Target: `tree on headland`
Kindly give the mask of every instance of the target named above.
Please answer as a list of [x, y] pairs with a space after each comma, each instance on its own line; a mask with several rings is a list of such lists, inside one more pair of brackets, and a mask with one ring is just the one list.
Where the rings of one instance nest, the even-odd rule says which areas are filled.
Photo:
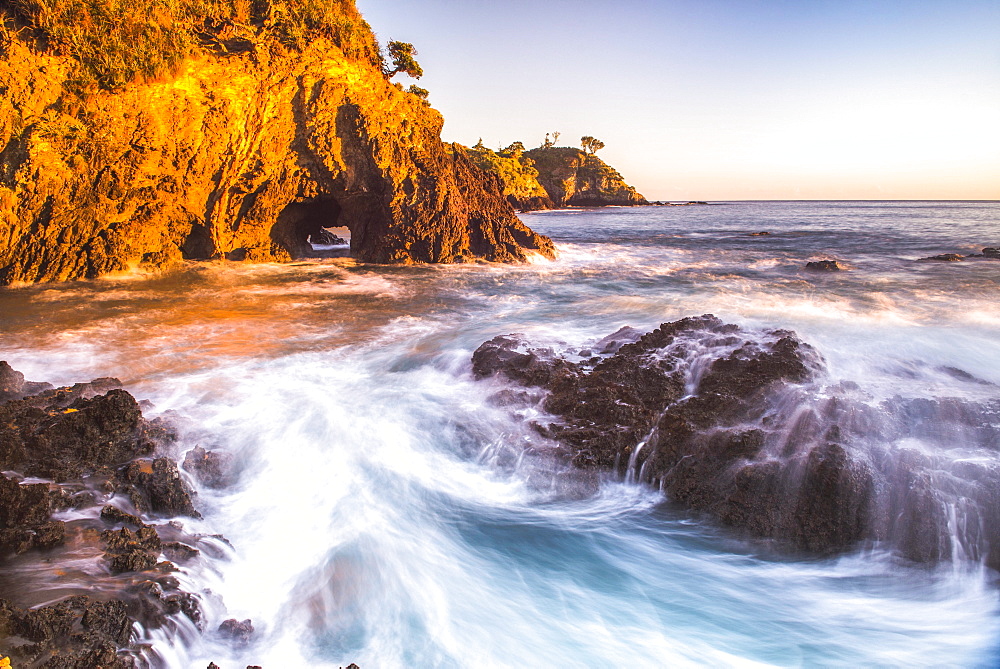
[[425, 101], [427, 101], [429, 95], [429, 91], [423, 88], [419, 87], [415, 85], [412, 85], [406, 90], [410, 93]]
[[544, 141], [541, 148], [549, 148], [554, 145], [554, 141], [550, 137], [550, 133], [546, 133]]
[[581, 139], [581, 145], [585, 152], [589, 152], [593, 156], [596, 152], [605, 147], [605, 144], [601, 141], [591, 136], [583, 136]]
[[502, 155], [516, 159], [520, 159], [525, 150], [524, 144], [520, 141], [516, 141], [507, 147], [501, 150]]
[[559, 131], [553, 131], [551, 134], [552, 140], [552, 144], [555, 145], [555, 144], [558, 140], [558, 139], [561, 134]]
[[413, 44], [396, 41], [388, 41], [388, 50], [394, 69], [386, 71], [386, 76], [391, 77], [401, 72], [419, 80], [424, 71], [414, 58], [418, 53]]

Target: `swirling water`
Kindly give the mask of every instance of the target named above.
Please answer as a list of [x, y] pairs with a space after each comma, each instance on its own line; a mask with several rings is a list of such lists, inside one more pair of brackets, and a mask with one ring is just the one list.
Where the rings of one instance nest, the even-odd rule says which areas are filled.
[[[672, 505], [656, 490], [608, 478], [595, 487], [550, 456], [550, 445], [526, 426], [526, 419], [487, 401], [501, 381], [472, 381], [468, 358], [479, 343], [498, 334], [521, 332], [537, 343], [579, 348], [625, 325], [646, 329], [684, 316], [711, 313], [745, 326], [791, 328], [823, 354], [831, 381], [856, 383], [875, 401], [889, 397], [995, 400], [1000, 396], [1000, 261], [916, 262], [920, 257], [1000, 246], [1000, 203], [782, 202], [544, 212], [524, 216], [529, 225], [556, 240], [561, 258], [522, 266], [374, 267], [337, 259], [281, 265], [192, 264], [172, 273], [0, 291], [0, 355], [31, 379], [67, 383], [112, 374], [182, 426], [178, 454], [195, 445], [230, 450], [240, 463], [237, 483], [224, 490], [198, 489], [202, 520], [180, 519], [189, 531], [225, 535], [232, 545], [184, 567], [181, 581], [204, 600], [207, 630], [149, 631], [154, 662], [166, 666], [339, 667], [355, 661], [363, 667], [994, 666], [1000, 661], [1000, 612], [996, 573], [962, 558], [936, 567], [910, 565], [878, 545], [836, 559], [795, 556], [738, 537]], [[229, 617], [252, 619], [258, 634], [250, 647], [233, 647], [210, 631]], [[847, 271], [819, 274], [803, 269], [807, 260], [840, 259]]]

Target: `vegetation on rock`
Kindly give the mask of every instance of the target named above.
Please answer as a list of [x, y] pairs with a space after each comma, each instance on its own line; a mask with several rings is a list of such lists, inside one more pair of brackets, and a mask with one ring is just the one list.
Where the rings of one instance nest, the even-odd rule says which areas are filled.
[[383, 61], [377, 41], [351, 0], [128, 0], [13, 0], [9, 3], [13, 27], [26, 29], [39, 49], [74, 58], [79, 64], [68, 83], [82, 92], [96, 87], [107, 90], [117, 90], [136, 81], [153, 80], [175, 72], [184, 59], [205, 50], [224, 54], [253, 51], [263, 44], [278, 44], [301, 52], [315, 38], [327, 38], [351, 58], [367, 60], [380, 67]]
[[585, 152], [589, 152], [593, 156], [596, 152], [605, 147], [605, 143], [589, 135], [581, 137], [581, 145]]
[[641, 205], [649, 203], [633, 187], [627, 184], [619, 173], [593, 154], [604, 147], [604, 143], [588, 135], [583, 138], [585, 147], [592, 153], [569, 147], [557, 147], [553, 145], [560, 132], [546, 133], [543, 145], [527, 152], [522, 142], [516, 142], [495, 152], [483, 145], [482, 140], [466, 151], [479, 167], [499, 177], [503, 185], [503, 191], [512, 205], [523, 211], [567, 206]]
[[494, 151], [483, 145], [481, 139], [478, 144], [468, 149], [469, 156], [477, 166], [499, 177], [503, 185], [503, 193], [513, 206], [523, 211], [551, 208], [552, 204], [547, 193], [538, 180], [538, 172], [532, 160], [524, 156], [524, 145], [520, 142], [515, 142], [506, 148]]
[[626, 182], [620, 173], [596, 156], [572, 147], [546, 147], [542, 146], [525, 153], [525, 157], [532, 160], [539, 173], [538, 179], [556, 206], [583, 206], [638, 205], [648, 204], [645, 198]]
[[390, 41], [388, 44], [388, 51], [393, 64], [395, 68], [386, 71], [387, 76], [391, 77], [400, 72], [404, 73], [414, 78], [418, 79], [422, 77], [423, 71], [421, 67], [414, 58], [418, 53], [413, 44], [397, 41]]

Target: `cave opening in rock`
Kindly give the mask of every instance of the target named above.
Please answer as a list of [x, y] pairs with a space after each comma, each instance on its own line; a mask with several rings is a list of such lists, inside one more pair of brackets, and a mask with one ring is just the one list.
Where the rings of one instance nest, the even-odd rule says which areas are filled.
[[271, 234], [273, 240], [288, 251], [295, 258], [350, 256], [350, 226], [341, 220], [341, 206], [332, 196], [301, 202], [294, 202], [287, 205], [279, 215]]

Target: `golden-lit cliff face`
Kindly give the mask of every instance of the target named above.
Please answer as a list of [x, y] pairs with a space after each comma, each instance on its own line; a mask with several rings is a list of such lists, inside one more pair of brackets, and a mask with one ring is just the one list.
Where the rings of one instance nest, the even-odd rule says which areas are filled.
[[346, 225], [352, 231], [352, 254], [361, 261], [386, 263], [524, 260], [526, 249], [552, 256], [552, 243], [522, 225], [504, 198], [498, 180], [475, 167], [462, 151], [447, 152], [439, 137], [443, 118], [418, 97], [393, 85], [371, 58], [349, 57], [332, 41], [320, 35], [298, 50], [264, 40], [234, 52], [202, 50], [183, 58], [160, 78], [73, 93], [71, 84], [80, 69], [77, 61], [17, 34], [9, 20], [0, 40], [0, 283], [47, 281], [93, 277], [142, 264], [159, 268], [182, 258], [263, 261], [288, 260], [308, 253], [307, 236], [322, 226]]

